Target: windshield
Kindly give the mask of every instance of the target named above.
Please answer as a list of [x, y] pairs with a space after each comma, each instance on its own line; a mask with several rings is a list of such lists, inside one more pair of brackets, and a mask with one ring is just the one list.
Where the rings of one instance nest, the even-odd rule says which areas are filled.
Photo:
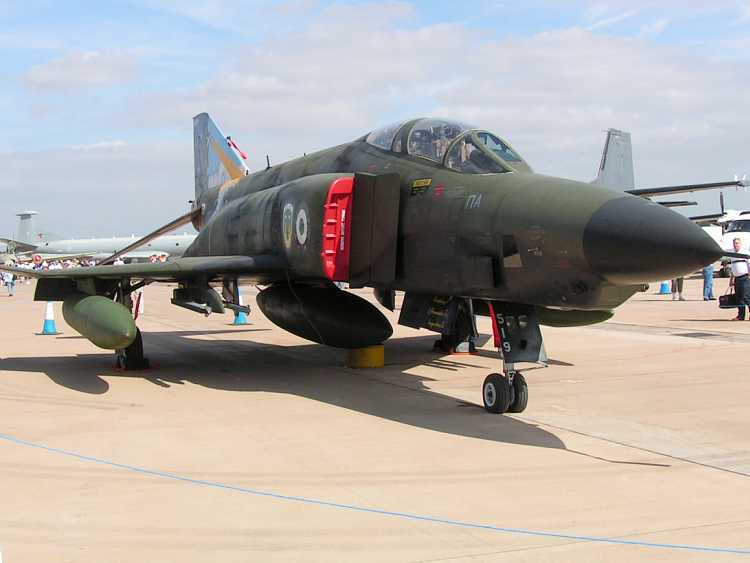
[[738, 220], [734, 221], [730, 221], [726, 228], [726, 232], [750, 232], [750, 220]]
[[482, 174], [503, 173], [508, 171], [493, 155], [486, 147], [487, 146], [474, 135], [467, 133], [455, 142], [447, 155], [444, 163], [447, 168], [463, 173], [478, 174]]
[[410, 155], [426, 158], [437, 162], [441, 162], [446, 151], [453, 140], [471, 127], [463, 123], [438, 119], [421, 119], [415, 124], [410, 133], [407, 143], [407, 148]]
[[485, 131], [481, 131], [476, 134], [477, 138], [484, 143], [487, 148], [504, 160], [508, 162], [522, 162], [522, 159], [505, 143], [493, 134]]

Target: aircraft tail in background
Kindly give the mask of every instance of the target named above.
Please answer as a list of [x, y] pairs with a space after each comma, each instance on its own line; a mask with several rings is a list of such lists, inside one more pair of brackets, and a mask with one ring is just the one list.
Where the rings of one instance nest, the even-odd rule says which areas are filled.
[[631, 139], [630, 133], [614, 129], [608, 129], [604, 148], [597, 177], [592, 183], [616, 190], [625, 191], [634, 189], [634, 172]]
[[193, 118], [194, 128], [194, 151], [195, 193], [196, 199], [206, 191], [221, 185], [232, 179], [236, 179], [248, 174], [249, 170], [244, 161], [247, 157], [240, 150], [231, 138], [224, 135], [208, 114], [204, 112]]
[[19, 218], [17, 230], [15, 239], [16, 241], [30, 245], [37, 245], [39, 241], [37, 237], [34, 222], [34, 217], [37, 213], [34, 211], [23, 211], [16, 214]]

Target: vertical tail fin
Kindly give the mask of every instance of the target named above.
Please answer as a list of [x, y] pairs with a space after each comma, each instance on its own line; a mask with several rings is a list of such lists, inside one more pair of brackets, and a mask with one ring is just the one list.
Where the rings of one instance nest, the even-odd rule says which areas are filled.
[[592, 183], [605, 187], [623, 191], [635, 188], [631, 139], [630, 133], [614, 129], [608, 129], [598, 174], [596, 178]]
[[248, 174], [249, 170], [241, 158], [233, 148], [233, 142], [224, 135], [207, 113], [201, 113], [193, 118], [194, 126], [194, 152], [195, 192], [196, 200], [207, 190], [221, 185], [229, 180], [238, 178]]
[[33, 216], [36, 215], [36, 211], [23, 211], [16, 214], [19, 218], [18, 226], [16, 236], [16, 241], [32, 245], [36, 245], [39, 244], [36, 234]]

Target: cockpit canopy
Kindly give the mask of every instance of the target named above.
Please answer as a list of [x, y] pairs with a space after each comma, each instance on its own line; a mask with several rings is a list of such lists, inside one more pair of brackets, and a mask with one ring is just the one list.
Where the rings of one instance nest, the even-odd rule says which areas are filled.
[[502, 139], [491, 133], [461, 122], [431, 118], [396, 123], [374, 131], [367, 136], [366, 142], [382, 149], [426, 159], [441, 164], [447, 168], [458, 172], [474, 174], [494, 174], [515, 171], [532, 171], [525, 161]]

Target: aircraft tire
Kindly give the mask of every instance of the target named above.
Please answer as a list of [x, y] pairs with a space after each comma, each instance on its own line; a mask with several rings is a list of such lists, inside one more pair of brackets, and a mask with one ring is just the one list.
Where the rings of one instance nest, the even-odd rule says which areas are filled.
[[482, 388], [483, 403], [486, 410], [491, 413], [498, 414], [503, 414], [508, 410], [511, 399], [511, 387], [507, 378], [497, 373], [492, 373], [485, 378]]
[[528, 387], [525, 378], [519, 373], [515, 373], [513, 380], [513, 399], [509, 407], [507, 412], [514, 413], [521, 413], [526, 409], [528, 402]]
[[136, 337], [132, 344], [124, 349], [117, 352], [118, 363], [120, 368], [126, 370], [141, 370], [150, 368], [148, 359], [144, 357], [142, 336], [139, 328], [136, 328]]

